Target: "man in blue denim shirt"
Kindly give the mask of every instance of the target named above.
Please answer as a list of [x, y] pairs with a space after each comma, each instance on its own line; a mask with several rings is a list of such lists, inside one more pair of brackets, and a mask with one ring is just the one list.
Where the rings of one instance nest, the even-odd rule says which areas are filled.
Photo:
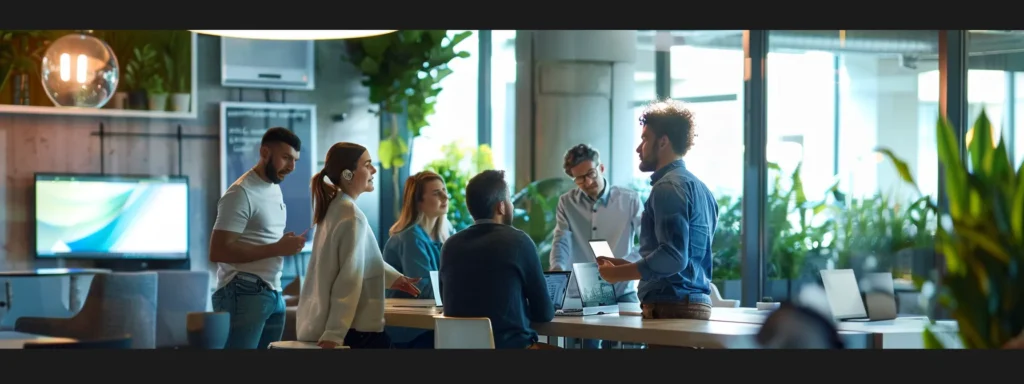
[[621, 259], [602, 257], [598, 260], [600, 273], [606, 281], [615, 282], [639, 279], [638, 294], [645, 319], [679, 318], [708, 320], [711, 314], [710, 281], [712, 274], [712, 260], [711, 245], [718, 218], [718, 208], [716, 200], [704, 183], [686, 169], [682, 158], [692, 146], [694, 135], [693, 115], [681, 102], [666, 100], [648, 105], [639, 121], [643, 126], [642, 141], [636, 150], [641, 160], [640, 170], [646, 172], [655, 171], [651, 177], [652, 190], [642, 213], [640, 236], [640, 260], [634, 263]]

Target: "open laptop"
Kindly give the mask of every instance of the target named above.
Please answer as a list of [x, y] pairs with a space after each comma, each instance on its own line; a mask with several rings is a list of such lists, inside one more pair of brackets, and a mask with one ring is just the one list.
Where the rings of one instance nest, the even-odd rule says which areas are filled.
[[571, 272], [567, 271], [545, 271], [544, 276], [548, 293], [555, 310], [557, 312], [562, 310], [564, 305], [571, 278]]
[[570, 303], [563, 304], [562, 310], [556, 310], [556, 316], [582, 316], [619, 313], [619, 307], [613, 285], [601, 278], [596, 263], [574, 263], [572, 275], [576, 283], [579, 298]]
[[440, 308], [443, 306], [440, 291], [439, 271], [429, 271], [430, 280], [434, 298], [434, 303], [407, 302], [404, 300], [392, 306], [396, 307], [428, 308]]
[[891, 273], [884, 272], [866, 274], [863, 280], [865, 291], [863, 297], [861, 292], [862, 288], [858, 283], [852, 269], [843, 269], [839, 270], [820, 270], [825, 291], [833, 318], [842, 321], [871, 321], [892, 320], [897, 317], [894, 288]]

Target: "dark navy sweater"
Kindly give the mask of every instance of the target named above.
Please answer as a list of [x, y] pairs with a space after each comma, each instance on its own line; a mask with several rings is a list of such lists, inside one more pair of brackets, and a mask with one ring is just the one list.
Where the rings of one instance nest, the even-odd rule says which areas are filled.
[[495, 346], [499, 349], [525, 348], [537, 341], [537, 334], [530, 326], [530, 322], [550, 322], [554, 316], [554, 307], [550, 299], [534, 242], [523, 232], [510, 226], [489, 222], [479, 222], [451, 236], [442, 246], [439, 276], [444, 315], [456, 317], [488, 317], [492, 324]]

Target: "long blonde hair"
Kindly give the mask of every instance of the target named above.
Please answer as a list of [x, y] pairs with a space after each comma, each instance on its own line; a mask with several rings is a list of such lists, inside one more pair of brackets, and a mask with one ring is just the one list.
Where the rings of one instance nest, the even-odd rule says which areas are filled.
[[[313, 224], [318, 225], [325, 219], [329, 205], [341, 190], [342, 171], [347, 170], [355, 173], [360, 157], [366, 152], [366, 148], [358, 144], [345, 142], [338, 142], [329, 149], [326, 156], [324, 167], [312, 177], [310, 185], [314, 212], [313, 217]], [[324, 182], [324, 177], [328, 178], [332, 186]]]
[[[445, 183], [442, 177], [436, 173], [429, 171], [422, 171], [407, 178], [405, 185], [405, 191], [403, 195], [403, 205], [398, 219], [394, 225], [389, 229], [389, 234], [393, 236], [413, 225], [424, 225], [426, 221], [425, 215], [419, 211], [418, 203], [423, 199], [426, 184], [435, 180]], [[450, 235], [450, 225], [447, 219], [447, 215], [443, 215], [437, 219], [432, 229], [425, 228], [430, 236], [444, 242]]]

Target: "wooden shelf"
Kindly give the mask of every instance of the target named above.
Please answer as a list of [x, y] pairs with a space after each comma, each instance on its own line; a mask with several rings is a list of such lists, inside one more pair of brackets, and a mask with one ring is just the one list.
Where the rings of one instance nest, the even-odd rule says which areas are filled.
[[0, 114], [42, 115], [87, 116], [162, 119], [196, 119], [198, 115], [194, 112], [181, 112], [137, 110], [106, 109], [66, 107], [27, 106], [19, 105], [4, 105], [0, 104]]
[[181, 112], [161, 111], [96, 108], [63, 107], [47, 106], [31, 106], [4, 104], [0, 104], [0, 114], [31, 115], [76, 116], [157, 119], [196, 119], [198, 115], [196, 111], [198, 104], [198, 35], [194, 32], [190, 32], [191, 38], [191, 87], [189, 112]]

